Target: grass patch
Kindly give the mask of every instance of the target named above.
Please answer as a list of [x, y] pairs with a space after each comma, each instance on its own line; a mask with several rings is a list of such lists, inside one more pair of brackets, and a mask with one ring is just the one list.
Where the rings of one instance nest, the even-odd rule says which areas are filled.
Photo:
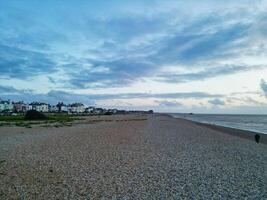
[[16, 116], [0, 116], [0, 121], [9, 122], [17, 122], [24, 121], [24, 115], [18, 115]]
[[[47, 127], [50, 127], [50, 124], [55, 127], [68, 126], [73, 126], [69, 123], [75, 120], [82, 120], [84, 119], [80, 117], [76, 115], [76, 116], [69, 115], [65, 114], [49, 114], [51, 113], [47, 114], [45, 119], [35, 120], [26, 120], [24, 117], [24, 115], [12, 116], [0, 116], [0, 126], [15, 126], [28, 128], [32, 128], [33, 125], [43, 125]], [[56, 125], [52, 125], [55, 124], [56, 122]]]
[[[45, 122], [45, 123], [62, 122], [70, 122], [76, 120], [81, 120], [83, 119], [77, 116], [73, 116], [65, 114], [64, 115], [58, 114], [53, 115], [49, 114], [46, 114], [47, 118], [39, 120], [35, 120], [38, 121]], [[24, 115], [19, 115], [17, 116], [0, 116], [0, 122], [15, 122], [19, 125], [21, 122], [30, 121], [24, 119]]]

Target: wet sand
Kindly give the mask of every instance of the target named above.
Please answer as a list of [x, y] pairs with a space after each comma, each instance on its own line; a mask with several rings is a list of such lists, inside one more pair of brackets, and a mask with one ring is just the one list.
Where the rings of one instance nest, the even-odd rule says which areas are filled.
[[176, 119], [162, 115], [122, 115], [118, 116], [88, 117], [82, 121], [74, 122], [72, 126], [56, 127], [43, 127], [37, 126], [32, 128], [14, 127], [0, 127], [0, 199], [247, 199], [267, 199], [266, 187], [267, 183], [267, 145], [242, 137], [237, 137], [241, 132], [237, 134], [233, 130], [204, 125], [184, 120]]

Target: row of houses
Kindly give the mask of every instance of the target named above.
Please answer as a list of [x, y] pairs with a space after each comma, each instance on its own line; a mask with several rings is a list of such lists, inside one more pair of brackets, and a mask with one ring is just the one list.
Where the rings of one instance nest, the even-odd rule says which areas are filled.
[[46, 113], [50, 112], [55, 113], [59, 112], [64, 113], [87, 113], [100, 114], [104, 114], [108, 113], [113, 114], [117, 113], [117, 109], [107, 109], [92, 107], [87, 107], [83, 104], [81, 103], [75, 103], [69, 104], [67, 105], [62, 102], [59, 102], [59, 103], [55, 105], [51, 105], [46, 103], [38, 102], [33, 102], [29, 104], [22, 102], [23, 101], [18, 102], [4, 101], [0, 100], [0, 112], [3, 113], [11, 113], [16, 112], [21, 113], [26, 112], [29, 110], [35, 110], [39, 112], [43, 112]]

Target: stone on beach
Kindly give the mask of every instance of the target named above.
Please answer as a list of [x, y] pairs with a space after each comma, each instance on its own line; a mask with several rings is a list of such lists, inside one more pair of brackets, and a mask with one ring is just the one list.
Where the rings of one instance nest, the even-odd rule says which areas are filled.
[[82, 121], [75, 123], [70, 127], [35, 127], [28, 129], [21, 127], [0, 127], [0, 153], [1, 157], [0, 170], [0, 199], [15, 199], [19, 198], [30, 199], [141, 199], [267, 199], [266, 189], [267, 181], [267, 145], [250, 140], [230, 135], [190, 122], [160, 115], [118, 115], [114, 116], [89, 117]]

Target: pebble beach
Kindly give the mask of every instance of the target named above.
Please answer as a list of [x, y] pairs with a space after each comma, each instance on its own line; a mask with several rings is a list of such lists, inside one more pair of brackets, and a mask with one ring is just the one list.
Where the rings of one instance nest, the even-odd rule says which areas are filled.
[[166, 115], [121, 115], [86, 117], [82, 121], [73, 122], [70, 126], [54, 127], [35, 126], [31, 128], [19, 127], [0, 127], [0, 199], [267, 199], [267, 145], [232, 134], [228, 134], [219, 129], [212, 128], [181, 119], [176, 119]]

